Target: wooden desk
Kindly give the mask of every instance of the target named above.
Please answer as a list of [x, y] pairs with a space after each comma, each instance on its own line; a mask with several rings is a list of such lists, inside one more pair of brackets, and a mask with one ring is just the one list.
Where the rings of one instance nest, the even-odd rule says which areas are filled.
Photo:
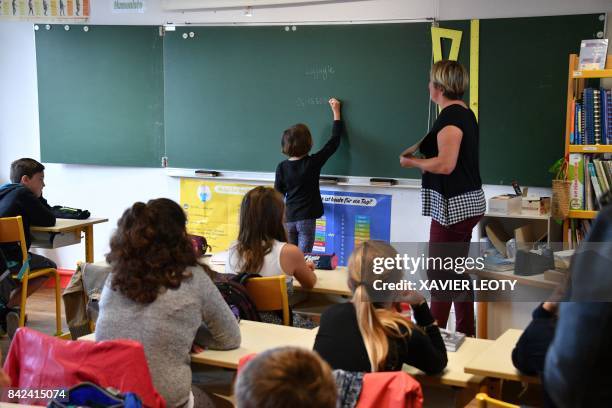
[[493, 345], [494, 341], [490, 340], [471, 338], [466, 338], [464, 342], [456, 352], [447, 352], [448, 359], [448, 363], [444, 373], [436, 376], [428, 376], [416, 368], [404, 365], [404, 370], [417, 378], [419, 381], [429, 385], [442, 385], [465, 388], [474, 385], [479, 385], [485, 378], [468, 373], [464, 369], [466, 364], [485, 351]]
[[[241, 345], [238, 349], [224, 351], [210, 350], [206, 350], [200, 353], [192, 354], [191, 359], [192, 363], [232, 369], [236, 369], [239, 361], [241, 357], [254, 353], [259, 353], [269, 349], [285, 346], [289, 346], [302, 347], [311, 350], [313, 347], [317, 331], [316, 329], [312, 330], [252, 321], [243, 320], [239, 323], [241, 335]], [[86, 336], [80, 337], [79, 340], [84, 340], [95, 341], [95, 334], [92, 333]]]
[[[493, 345], [494, 341], [490, 340], [471, 338], [466, 338], [464, 342], [456, 352], [447, 352], [448, 362], [446, 369], [442, 374], [435, 376], [429, 376], [414, 367], [404, 365], [404, 370], [413, 376], [424, 386], [443, 386], [455, 388], [455, 407], [464, 407], [480, 390], [480, 386], [486, 378], [465, 372], [465, 365], [477, 356], [485, 351]], [[427, 401], [427, 394], [425, 398]]]
[[[63, 219], [56, 219], [56, 225], [51, 227], [31, 226], [31, 231], [36, 232], [63, 233], [67, 233], [72, 232], [80, 237], [81, 232], [85, 232], [85, 260], [90, 263], [94, 261], [93, 240], [93, 225], [100, 223], [107, 222], [109, 219], [99, 218], [91, 218], [83, 220]], [[31, 246], [36, 247], [34, 242]]]
[[317, 281], [315, 285], [312, 289], [308, 289], [302, 288], [299, 282], [295, 278], [293, 282], [294, 290], [315, 293], [339, 295], [352, 297], [352, 293], [348, 285], [348, 273], [346, 267], [339, 267], [334, 270], [324, 270], [316, 269], [315, 273], [317, 277]]
[[[316, 269], [315, 273], [317, 277], [317, 281], [315, 285], [312, 289], [308, 289], [302, 288], [299, 282], [295, 278], [293, 281], [293, 286], [295, 291], [301, 291], [311, 293], [317, 293], [339, 295], [352, 297], [352, 293], [348, 286], [348, 273], [346, 268], [342, 267], [339, 267], [334, 270], [324, 270]], [[210, 262], [207, 257], [204, 261], [215, 271], [221, 273], [225, 273], [225, 267], [221, 264]]]
[[243, 320], [239, 322], [241, 334], [241, 346], [237, 349], [225, 351], [207, 350], [197, 354], [192, 354], [192, 363], [201, 364], [212, 366], [236, 369], [241, 358], [249, 354], [262, 352], [266, 350], [278, 347], [287, 346], [301, 347], [312, 350], [317, 330], [312, 330], [252, 321]]
[[516, 329], [509, 329], [496, 340], [494, 341], [492, 346], [477, 355], [465, 365], [464, 372], [490, 378], [535, 383], [540, 383], [540, 379], [537, 377], [523, 375], [513, 366], [511, 357], [512, 351], [523, 331]]

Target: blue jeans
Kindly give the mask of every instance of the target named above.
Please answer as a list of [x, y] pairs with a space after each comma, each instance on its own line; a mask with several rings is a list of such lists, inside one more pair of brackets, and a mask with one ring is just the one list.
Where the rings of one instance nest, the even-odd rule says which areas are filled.
[[316, 219], [307, 219], [293, 222], [287, 222], [285, 225], [288, 236], [288, 242], [298, 246], [302, 252], [307, 253], [313, 252], [312, 251], [314, 243], [316, 224]]

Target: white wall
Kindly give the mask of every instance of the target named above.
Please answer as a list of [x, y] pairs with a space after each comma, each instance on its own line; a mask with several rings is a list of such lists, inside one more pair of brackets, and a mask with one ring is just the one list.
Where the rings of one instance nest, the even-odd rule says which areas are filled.
[[[159, 0], [146, 0], [146, 14], [111, 14], [111, 0], [92, 0], [90, 24], [153, 24], [195, 22], [251, 22], [255, 23], [317, 21], [351, 21], [409, 19], [436, 17], [443, 19], [486, 18], [587, 13], [612, 10], [612, 3], [608, 0], [592, 0], [579, 2], [572, 0], [443, 0], [439, 1], [401, 0], [371, 0], [290, 7], [254, 9], [252, 17], [246, 17], [241, 9], [184, 13], [163, 11]], [[110, 223], [98, 225], [94, 228], [96, 261], [101, 259], [108, 248], [108, 239], [121, 212], [135, 201], [164, 196], [178, 200], [178, 180], [166, 175], [163, 169], [148, 169], [49, 164], [46, 173], [47, 188], [44, 194], [50, 202], [89, 209], [94, 216], [110, 218]], [[27, 22], [0, 22], [0, 183], [7, 181], [10, 162], [19, 157], [40, 158], [39, 144], [35, 50], [32, 24]], [[429, 220], [421, 217], [418, 190], [367, 189], [372, 193], [393, 193], [391, 240], [396, 241], [427, 241]], [[76, 260], [84, 259], [84, 248], [70, 247], [48, 254], [62, 267], [73, 268]], [[509, 190], [498, 186], [486, 186], [485, 191], [488, 196]]]

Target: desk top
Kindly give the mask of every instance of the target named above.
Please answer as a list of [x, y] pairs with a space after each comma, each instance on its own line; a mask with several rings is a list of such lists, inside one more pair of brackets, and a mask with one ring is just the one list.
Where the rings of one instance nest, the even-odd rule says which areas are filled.
[[[352, 293], [348, 286], [348, 273], [346, 268], [342, 267], [339, 267], [333, 270], [324, 270], [316, 269], [315, 273], [317, 277], [317, 281], [313, 289], [303, 289], [297, 279], [293, 279], [293, 284], [294, 290], [307, 292], [339, 295], [352, 296]], [[203, 260], [214, 270], [220, 273], [224, 273], [225, 269], [223, 264], [211, 262], [208, 257]]]
[[537, 287], [545, 289], [554, 289], [560, 284], [554, 281], [548, 280], [544, 278], [544, 273], [530, 276], [522, 276], [514, 274], [514, 271], [494, 271], [486, 269], [481, 270], [474, 270], [469, 273], [481, 278], [503, 280], [509, 279], [516, 280], [519, 284], [527, 286]]
[[[238, 349], [224, 351], [210, 350], [206, 350], [200, 353], [192, 354], [191, 359], [192, 363], [200, 364], [233, 369], [237, 368], [239, 360], [244, 356], [254, 353], [258, 353], [270, 349], [283, 346], [293, 346], [306, 348], [310, 350], [313, 348], [317, 330], [312, 330], [252, 321], [243, 320], [239, 323], [241, 335], [241, 345]], [[93, 333], [86, 336], [80, 337], [79, 340], [95, 341], [95, 335]]]
[[109, 220], [105, 218], [90, 218], [82, 220], [68, 219], [63, 219], [57, 218], [55, 226], [48, 227], [36, 226], [31, 226], [31, 231], [42, 232], [53, 232], [57, 233], [70, 231], [95, 224], [106, 222]]
[[295, 278], [293, 282], [294, 290], [307, 292], [331, 294], [348, 296], [352, 296], [352, 293], [348, 285], [348, 270], [344, 267], [340, 267], [333, 270], [324, 270], [316, 269], [315, 273], [317, 277], [317, 281], [315, 285], [312, 289], [304, 289]]
[[540, 383], [540, 379], [537, 377], [523, 375], [513, 366], [511, 357], [512, 351], [523, 331], [516, 329], [509, 329], [498, 338], [491, 347], [480, 353], [465, 365], [465, 372], [492, 378], [535, 383]]
[[223, 351], [209, 350], [196, 354], [192, 354], [192, 363], [202, 364], [233, 369], [237, 368], [240, 358], [252, 353], [259, 353], [269, 349], [284, 346], [292, 346], [305, 348], [311, 350], [313, 347], [317, 330], [312, 330], [245, 320], [239, 322], [241, 334], [241, 345], [238, 349]]
[[484, 379], [484, 377], [468, 373], [464, 370], [467, 363], [482, 353], [493, 345], [494, 341], [490, 340], [471, 338], [466, 338], [464, 342], [456, 352], [447, 352], [448, 362], [446, 369], [441, 375], [433, 376], [428, 376], [421, 371], [411, 366], [404, 366], [404, 370], [415, 377], [418, 381], [428, 385], [442, 385], [460, 387], [464, 388], [473, 385], [479, 385]]

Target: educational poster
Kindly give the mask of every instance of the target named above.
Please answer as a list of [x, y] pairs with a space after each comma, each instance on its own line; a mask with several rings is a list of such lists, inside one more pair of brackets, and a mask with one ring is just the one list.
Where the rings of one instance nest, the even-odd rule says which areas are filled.
[[349, 257], [357, 243], [371, 239], [383, 240], [388, 242], [390, 238], [391, 210], [392, 195], [360, 193], [337, 191], [321, 191], [324, 205], [324, 216], [317, 220], [316, 226], [315, 241], [313, 252], [324, 253], [335, 253], [338, 257], [339, 265], [346, 265]]
[[0, 0], [0, 19], [35, 20], [53, 21], [54, 20], [85, 20], [89, 18], [90, 14], [90, 0]]
[[243, 196], [256, 185], [216, 182], [182, 177], [180, 187], [180, 203], [186, 212], [188, 219], [187, 228], [189, 233], [206, 237], [208, 243], [212, 248], [212, 252], [218, 252], [225, 251], [238, 236], [240, 207]]

